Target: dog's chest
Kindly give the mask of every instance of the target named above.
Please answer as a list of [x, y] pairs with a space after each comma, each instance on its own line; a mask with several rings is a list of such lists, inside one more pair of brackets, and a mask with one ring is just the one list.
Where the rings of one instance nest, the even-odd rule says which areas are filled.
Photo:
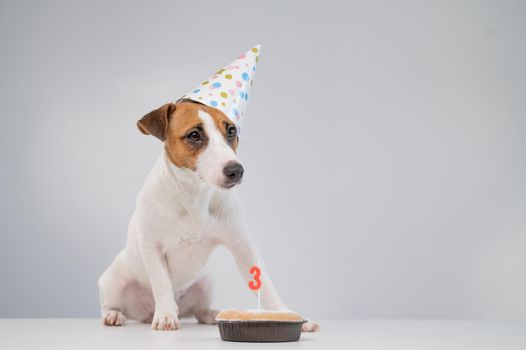
[[209, 187], [188, 186], [180, 189], [177, 198], [172, 204], [173, 211], [174, 215], [172, 217], [174, 221], [172, 226], [177, 232], [177, 236], [184, 239], [198, 239], [201, 237], [214, 235], [214, 232], [218, 230], [222, 224], [223, 210], [225, 202], [225, 198], [216, 191]]
[[164, 238], [172, 245], [177, 245], [182, 241], [194, 241], [199, 240], [203, 237], [212, 235], [218, 224], [216, 218], [211, 215], [210, 214], [207, 207], [203, 206], [202, 208], [195, 209], [190, 212], [183, 208], [178, 208], [177, 215], [169, 217], [167, 222], [165, 224], [169, 231], [169, 237]]
[[214, 215], [213, 206], [213, 202], [210, 197], [201, 199], [201, 201], [190, 206], [183, 207], [179, 207], [174, 218], [174, 222], [169, 226], [174, 230], [163, 238], [164, 253], [168, 268], [174, 288], [180, 291], [186, 289], [198, 278], [212, 251], [219, 241], [216, 236], [217, 232], [221, 230], [221, 224], [219, 218]]
[[176, 241], [170, 241], [164, 246], [163, 251], [166, 261], [169, 273], [175, 290], [183, 290], [187, 288], [198, 278], [212, 251], [218, 242], [209, 236], [198, 239], [180, 239]]
[[175, 194], [170, 194], [159, 190], [152, 193], [147, 192], [142, 195], [138, 204], [138, 210], [146, 225], [150, 226], [154, 225], [160, 236], [159, 240], [171, 246], [175, 246], [182, 240], [198, 240], [205, 236], [209, 236], [213, 234], [221, 224], [221, 220], [219, 210], [222, 201], [209, 190], [197, 190], [190, 187], [183, 190]]

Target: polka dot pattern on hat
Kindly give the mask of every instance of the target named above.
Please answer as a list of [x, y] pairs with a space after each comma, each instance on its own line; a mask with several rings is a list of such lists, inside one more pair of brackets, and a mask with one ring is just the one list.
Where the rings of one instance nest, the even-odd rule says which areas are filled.
[[245, 114], [250, 92], [253, 82], [261, 48], [259, 45], [252, 48], [240, 56], [235, 60], [223, 68], [219, 70], [207, 80], [203, 81], [199, 87], [195, 88], [181, 98], [194, 100], [212, 107], [219, 109], [233, 121], [239, 129], [242, 120]]

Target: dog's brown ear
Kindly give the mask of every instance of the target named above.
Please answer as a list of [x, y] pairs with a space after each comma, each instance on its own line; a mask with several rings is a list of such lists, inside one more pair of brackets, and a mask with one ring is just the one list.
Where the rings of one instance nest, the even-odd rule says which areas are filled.
[[137, 123], [139, 130], [144, 134], [148, 135], [152, 135], [158, 138], [162, 141], [165, 141], [168, 127], [169, 120], [171, 115], [176, 109], [176, 105], [172, 103], [168, 103], [157, 109], [147, 114], [140, 119]]

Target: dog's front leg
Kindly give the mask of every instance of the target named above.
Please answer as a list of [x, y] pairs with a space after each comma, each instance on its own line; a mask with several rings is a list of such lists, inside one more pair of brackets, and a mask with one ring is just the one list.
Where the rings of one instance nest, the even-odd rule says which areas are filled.
[[[238, 268], [243, 277], [247, 283], [253, 278], [249, 271], [252, 266], [257, 263], [262, 264], [261, 258], [258, 258], [256, 251], [253, 245], [247, 236], [239, 236], [225, 243], [226, 246], [230, 251], [234, 257]], [[260, 289], [261, 303], [263, 308], [271, 310], [283, 310], [287, 308], [279, 296], [270, 278], [264, 269], [262, 269], [261, 276], [262, 285]]]
[[[241, 235], [225, 242], [226, 247], [230, 250], [234, 257], [238, 267], [245, 280], [248, 282], [254, 277], [250, 274], [250, 268], [257, 262], [261, 264], [262, 263], [261, 259], [258, 259], [255, 249], [250, 240], [246, 235]], [[264, 308], [271, 310], [282, 310], [287, 308], [280, 298], [265, 270], [263, 270], [261, 276], [262, 285], [260, 289], [261, 297], [261, 303]], [[302, 325], [302, 332], [317, 332], [320, 328], [317, 323], [310, 321]]]
[[[242, 236], [227, 243], [226, 245], [233, 255], [240, 271], [247, 283], [252, 280], [252, 276], [249, 271], [251, 267], [257, 262], [262, 263], [261, 258], [259, 261], [254, 248], [247, 236]], [[263, 270], [261, 276], [262, 285], [260, 289], [261, 297], [261, 303], [264, 308], [271, 310], [282, 310], [287, 308], [280, 298], [265, 270]], [[320, 327], [317, 323], [311, 321], [303, 324], [302, 329], [303, 332], [314, 332], [319, 331]]]
[[155, 310], [151, 326], [152, 329], [159, 330], [172, 330], [179, 329], [180, 325], [178, 317], [178, 307], [175, 301], [173, 287], [169, 275], [165, 259], [159, 247], [153, 243], [143, 239], [140, 245], [144, 264], [151, 286], [155, 302]]

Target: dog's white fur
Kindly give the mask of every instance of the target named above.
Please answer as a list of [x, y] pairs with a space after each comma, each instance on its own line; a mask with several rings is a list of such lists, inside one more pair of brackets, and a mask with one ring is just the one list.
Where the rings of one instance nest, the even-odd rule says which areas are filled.
[[[149, 174], [137, 199], [136, 208], [129, 224], [126, 247], [116, 257], [110, 266], [99, 279], [100, 298], [103, 322], [108, 325], [123, 325], [128, 318], [151, 323], [153, 329], [166, 330], [179, 328], [179, 317], [194, 315], [201, 323], [215, 323], [216, 311], [210, 310], [211, 296], [210, 282], [203, 270], [209, 256], [217, 245], [224, 244], [233, 255], [240, 271], [246, 281], [252, 280], [249, 269], [258, 259], [243, 222], [240, 205], [234, 191], [219, 188], [223, 178], [223, 169], [226, 163], [239, 160], [234, 151], [227, 144], [208, 113], [200, 109], [199, 115], [209, 139], [207, 147], [198, 158], [195, 171], [176, 167], [168, 158], [164, 151]], [[261, 304], [265, 308], [275, 310], [286, 308], [276, 291], [268, 275], [262, 270]], [[306, 323], [303, 330], [317, 330], [317, 324]]]

